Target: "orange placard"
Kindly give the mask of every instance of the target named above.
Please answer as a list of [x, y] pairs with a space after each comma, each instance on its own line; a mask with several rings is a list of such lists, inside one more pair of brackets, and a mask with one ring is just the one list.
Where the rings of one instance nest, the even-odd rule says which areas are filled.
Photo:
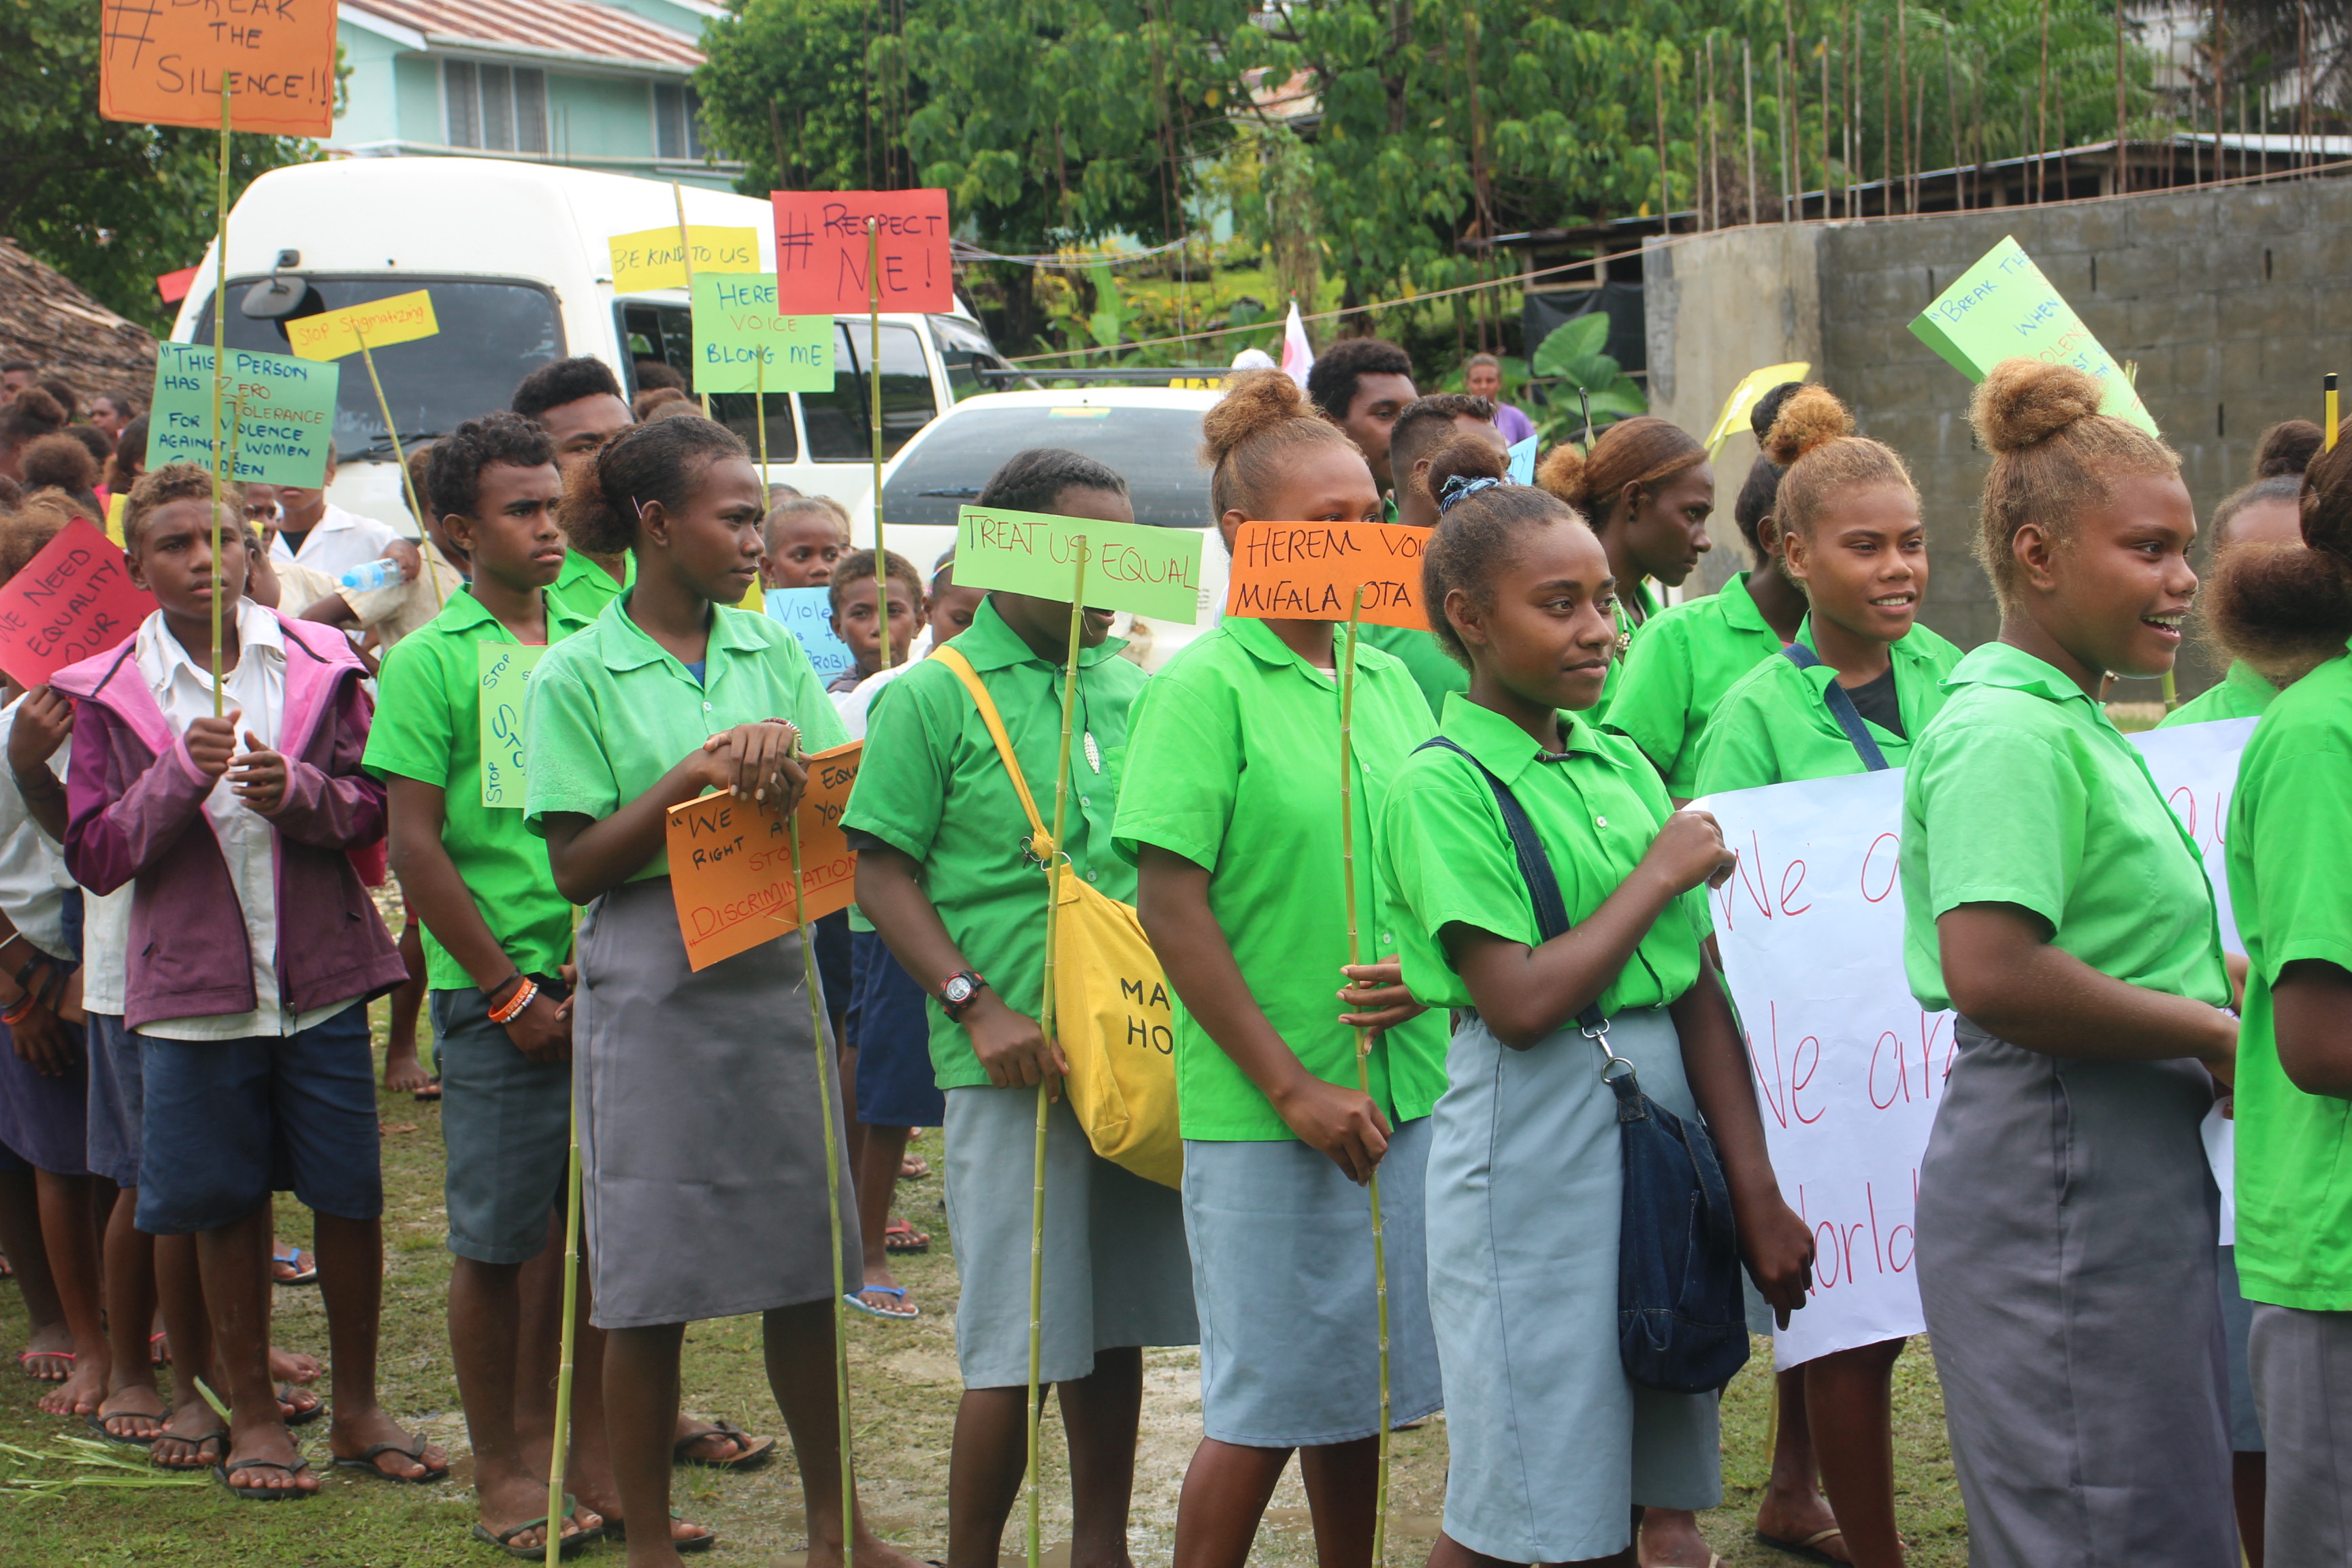
[[1347, 621], [1358, 587], [1365, 589], [1361, 622], [1424, 631], [1432, 626], [1423, 600], [1422, 561], [1431, 530], [1383, 523], [1250, 521], [1240, 526], [1233, 544], [1225, 615], [1255, 618]]
[[325, 136], [332, 132], [338, 8], [333, 0], [101, 0], [100, 114], [109, 120], [215, 129], [220, 125], [222, 84], [230, 89], [232, 130], [292, 136]]
[[715, 793], [669, 809], [666, 841], [674, 896], [691, 970], [699, 970], [796, 930], [803, 913], [811, 921], [853, 902], [856, 858], [839, 825], [860, 763], [863, 742], [853, 742], [808, 758], [809, 782], [798, 812], [802, 853], [801, 905], [796, 908], [791, 871], [791, 834], [784, 817], [771, 806]]

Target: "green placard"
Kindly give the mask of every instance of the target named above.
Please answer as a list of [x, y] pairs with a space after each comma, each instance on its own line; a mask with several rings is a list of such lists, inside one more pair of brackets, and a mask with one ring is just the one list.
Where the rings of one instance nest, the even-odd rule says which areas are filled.
[[954, 575], [958, 585], [1009, 591], [1067, 603], [1072, 595], [1079, 539], [1086, 540], [1089, 552], [1084, 598], [1086, 605], [1191, 625], [1200, 613], [1202, 530], [1153, 527], [965, 506], [961, 508]]
[[[322, 482], [333, 434], [340, 370], [337, 363], [231, 348], [220, 410], [220, 428], [235, 457], [233, 480], [315, 488]], [[215, 362], [210, 344], [159, 343], [155, 390], [150, 411], [147, 468], [180, 462], [213, 466], [212, 415], [207, 404]]]
[[545, 647], [485, 641], [478, 645], [479, 678], [478, 706], [480, 731], [482, 802], [485, 807], [523, 809], [525, 776], [522, 722], [529, 675], [548, 650]]
[[693, 388], [698, 394], [804, 391], [830, 391], [835, 385], [836, 335], [833, 317], [778, 315], [774, 273], [698, 273], [692, 279]]
[[2100, 381], [2105, 388], [2100, 412], [2130, 422], [2156, 436], [2158, 428], [2126, 374], [2012, 237], [2007, 237], [1973, 266], [1911, 323], [1911, 331], [1971, 380], [1980, 382], [1993, 364], [2014, 356], [2076, 366]]

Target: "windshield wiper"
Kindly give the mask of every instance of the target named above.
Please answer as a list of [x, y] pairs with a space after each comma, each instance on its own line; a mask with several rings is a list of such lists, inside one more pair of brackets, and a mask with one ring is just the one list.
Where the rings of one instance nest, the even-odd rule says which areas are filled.
[[918, 497], [944, 499], [976, 500], [982, 493], [982, 489], [967, 486], [961, 488], [927, 489], [917, 492]]
[[[418, 446], [443, 438], [448, 433], [426, 431], [411, 434], [401, 438], [402, 451], [412, 450]], [[394, 453], [390, 437], [378, 437], [356, 455], [362, 458], [382, 457], [389, 458]]]

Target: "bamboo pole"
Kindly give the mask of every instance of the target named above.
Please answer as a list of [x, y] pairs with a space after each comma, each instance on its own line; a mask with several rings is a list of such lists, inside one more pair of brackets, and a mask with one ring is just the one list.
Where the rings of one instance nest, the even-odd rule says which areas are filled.
[[[671, 182], [677, 217], [677, 225], [681, 248], [681, 263], [686, 274], [688, 292], [691, 300], [693, 272], [690, 235], [683, 205], [682, 186], [675, 178]], [[710, 395], [707, 391], [698, 394], [703, 416], [711, 417]]]
[[583, 1199], [583, 1188], [576, 1097], [572, 1106], [566, 1184], [565, 1253], [555, 1415], [544, 1538], [546, 1568], [556, 1568], [562, 1545], [562, 1524], [568, 1512], [563, 1506], [575, 1359], [577, 1297]]
[[[1050, 1051], [1055, 1038], [1055, 947], [1060, 879], [1066, 861], [1061, 847], [1066, 828], [1070, 753], [1083, 630], [1084, 592], [1089, 542], [1082, 535], [1076, 540], [1071, 609], [1055, 787], [1052, 841], [1045, 849], [1047, 892], [1043, 993], [1039, 1016], [1041, 1037]], [[1040, 1377], [1042, 1345], [1043, 1255], [1048, 1119], [1053, 1084], [1050, 1073], [1038, 1085], [1033, 1173], [1026, 1465], [1028, 1483], [1026, 1557], [1028, 1568], [1041, 1568]]]
[[2130, 172], [2126, 156], [2126, 21], [2123, 0], [2115, 0], [2116, 44], [2115, 84], [2116, 91], [2116, 171], [2112, 190], [2116, 194], [2124, 194], [2129, 190]]
[[1916, 166], [1910, 108], [1911, 96], [1907, 70], [1907, 14], [1905, 0], [1897, 0], [1896, 17], [1896, 99], [1905, 110], [1902, 127], [1902, 163], [1905, 179], [1906, 208], [1915, 215], [1917, 207], [1916, 188], [1912, 177]]
[[2324, 383], [2324, 418], [2323, 434], [2324, 450], [2332, 451], [2336, 444], [2340, 416], [2339, 412], [2338, 377], [2336, 373], [2326, 373]]
[[1755, 168], [1752, 63], [1752, 51], [1749, 42], [1742, 38], [1744, 139], [1746, 184], [1743, 192], [1742, 218], [1744, 223], [1753, 224], [1756, 220], [1755, 205], [1756, 173]]
[[[788, 815], [790, 855], [796, 924], [799, 931], [817, 1065], [816, 1087], [825, 1146], [829, 1226], [833, 1279], [832, 1301], [837, 1402], [837, 1434], [843, 1568], [855, 1568], [856, 1515], [853, 1434], [846, 1340], [846, 1284], [842, 1260], [843, 1241], [840, 1130], [835, 1114], [838, 1072], [825, 1027], [821, 973], [814, 953], [810, 922], [805, 914], [798, 813]], [[814, 1524], [811, 1524], [812, 1550], [816, 1546]]]
[[891, 668], [887, 591], [883, 485], [883, 438], [879, 360], [879, 301], [878, 220], [867, 217], [869, 304], [869, 361], [871, 452], [873, 474], [874, 574], [880, 668]]
[[1706, 153], [1708, 212], [1707, 228], [1714, 229], [1721, 227], [1719, 155], [1717, 132], [1717, 86], [1714, 33], [1710, 30], [1706, 38]]
[[415, 488], [370, 349], [362, 326], [354, 319], [352, 327], [394, 451], [410, 508], [419, 525], [420, 572], [427, 580], [433, 593], [436, 613], [443, 605], [443, 597], [430, 555], [435, 547], [425, 522], [426, 515]]
[[[1379, 1405], [1375, 1524], [1371, 1555], [1372, 1568], [1385, 1568], [1385, 1547], [1389, 1509], [1391, 1430], [1390, 1321], [1382, 1213], [1379, 1174], [1376, 1167], [1367, 1183], [1372, 1238], [1378, 1339]], [[1352, 734], [1352, 709], [1363, 587], [1357, 587], [1346, 629], [1340, 673], [1340, 791], [1343, 867], [1349, 965], [1360, 965], [1361, 958], [1355, 868]], [[1359, 1090], [1370, 1096], [1369, 1055], [1372, 1045], [1370, 1032], [1360, 1026], [1355, 1030]]]
[[1666, 153], [1666, 140], [1664, 115], [1663, 72], [1662, 62], [1653, 54], [1654, 107], [1660, 183], [1660, 214], [1662, 233], [1671, 233], [1670, 214], [1672, 205]]
[[222, 718], [226, 710], [222, 658], [223, 599], [220, 566], [223, 549], [222, 510], [228, 476], [220, 421], [220, 403], [226, 395], [226, 251], [231, 143], [231, 106], [229, 73], [222, 73], [221, 111], [216, 184], [215, 289], [213, 302], [215, 361], [209, 418], [212, 450], [212, 493], [211, 567], [212, 571], [210, 669], [213, 688], [213, 717]]

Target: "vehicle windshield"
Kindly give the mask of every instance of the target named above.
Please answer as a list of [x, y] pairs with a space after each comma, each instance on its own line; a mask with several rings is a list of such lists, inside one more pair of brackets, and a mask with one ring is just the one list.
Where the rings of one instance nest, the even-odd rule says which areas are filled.
[[976, 501], [988, 479], [1007, 458], [1026, 447], [1065, 447], [1100, 461], [1127, 479], [1137, 522], [1150, 526], [1200, 528], [1209, 524], [1209, 472], [1199, 459], [1202, 412], [1196, 407], [1073, 405], [963, 405], [927, 433], [885, 484], [886, 519], [891, 523], [954, 527], [961, 506]]
[[[515, 386], [530, 372], [566, 353], [553, 297], [539, 284], [376, 277], [363, 279], [309, 277], [310, 291], [296, 313], [304, 317], [425, 289], [431, 295], [437, 334], [372, 351], [375, 368], [403, 445], [447, 435], [462, 421], [508, 407]], [[334, 437], [341, 459], [392, 456], [392, 444], [363, 360], [355, 353], [341, 361]], [[285, 354], [292, 353], [281, 321], [251, 319], [234, 307], [227, 312], [226, 336], [230, 347]], [[212, 304], [207, 302], [192, 336], [206, 345], [213, 340]], [[230, 279], [226, 298], [239, 302], [258, 278]]]

